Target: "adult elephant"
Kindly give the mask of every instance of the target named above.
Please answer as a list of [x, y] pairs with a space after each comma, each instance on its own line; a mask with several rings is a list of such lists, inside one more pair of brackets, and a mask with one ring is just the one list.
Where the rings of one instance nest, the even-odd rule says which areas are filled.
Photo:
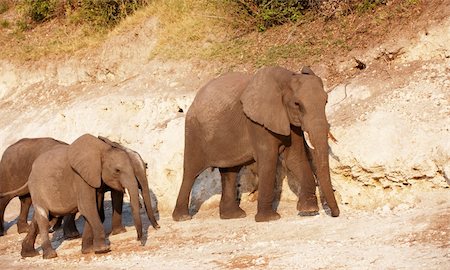
[[297, 207], [300, 212], [313, 213], [318, 211], [314, 174], [317, 179], [333, 217], [339, 216], [339, 210], [332, 187], [329, 170], [328, 151], [328, 139], [329, 126], [325, 112], [327, 97], [321, 79], [305, 66], [299, 74], [280, 67], [266, 67], [261, 69], [253, 76], [241, 73], [228, 73], [213, 80], [200, 89], [186, 115], [184, 166], [183, 178], [175, 208], [172, 214], [174, 220], [178, 221], [190, 219], [188, 208], [190, 193], [196, 177], [208, 167], [218, 167], [221, 173], [222, 193], [220, 204], [220, 217], [225, 219], [245, 217], [245, 213], [239, 206], [236, 200], [236, 181], [237, 175], [242, 166], [256, 161], [259, 186], [257, 213], [255, 217], [256, 222], [275, 220], [281, 217], [272, 207], [278, 155], [283, 152], [287, 167], [300, 181], [301, 190]]
[[[19, 197], [21, 203], [20, 212], [17, 223], [17, 229], [19, 233], [27, 232], [29, 227], [27, 220], [29, 210], [32, 203], [28, 188], [26, 187], [16, 192], [11, 192], [26, 184], [34, 161], [39, 155], [57, 146], [63, 145], [67, 145], [67, 143], [50, 138], [24, 138], [11, 145], [4, 152], [0, 164], [0, 193], [9, 193], [9, 196], [0, 197], [0, 237], [6, 233], [4, 226], [4, 212], [9, 202], [15, 197]], [[72, 217], [68, 217], [65, 221], [64, 230], [65, 237], [70, 238], [74, 238], [79, 235]]]
[[[32, 198], [35, 211], [30, 229], [23, 241], [21, 255], [27, 257], [38, 255], [34, 247], [35, 240], [39, 230], [42, 240], [43, 258], [52, 258], [58, 256], [52, 247], [48, 236], [49, 216], [57, 217], [78, 212], [85, 217], [86, 221], [82, 237], [82, 253], [94, 252], [99, 253], [107, 252], [111, 249], [105, 239], [105, 234], [98, 211], [97, 192], [103, 183], [116, 190], [123, 192], [126, 188], [130, 195], [130, 201], [134, 223], [136, 228], [138, 241], [142, 238], [142, 224], [139, 212], [139, 193], [138, 184], [133, 166], [128, 154], [123, 150], [105, 142], [89, 134], [85, 134], [69, 145], [58, 146], [40, 155], [34, 162], [27, 184]], [[146, 206], [147, 212], [152, 210], [151, 204]], [[154, 227], [158, 226], [155, 220], [151, 221]]]

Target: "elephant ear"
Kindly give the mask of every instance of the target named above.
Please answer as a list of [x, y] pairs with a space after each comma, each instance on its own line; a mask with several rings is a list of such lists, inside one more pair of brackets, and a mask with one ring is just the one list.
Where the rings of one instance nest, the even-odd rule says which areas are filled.
[[[288, 85], [288, 81], [284, 82], [287, 76], [280, 76], [283, 75], [287, 75], [291, 76], [293, 73], [281, 68], [273, 67], [261, 68], [257, 73], [256, 73], [243, 93], [241, 97], [241, 101], [243, 106], [243, 110], [247, 117], [248, 117], [255, 122], [262, 125], [271, 131], [275, 133], [287, 136], [290, 135], [290, 124], [286, 109], [283, 103], [283, 86]], [[289, 74], [283, 74], [287, 72]]]
[[73, 169], [75, 171], [91, 186], [98, 189], [101, 185], [102, 161], [101, 159], [102, 153], [111, 147], [105, 143], [97, 138], [89, 134], [85, 134], [80, 137], [73, 142], [68, 148], [68, 155], [69, 163]]
[[107, 138], [102, 136], [98, 136], [98, 138], [107, 144], [111, 146], [122, 150], [125, 151], [129, 150], [129, 149], [116, 142], [112, 141]]
[[304, 66], [301, 71], [301, 74], [314, 75], [316, 75], [309, 66]]

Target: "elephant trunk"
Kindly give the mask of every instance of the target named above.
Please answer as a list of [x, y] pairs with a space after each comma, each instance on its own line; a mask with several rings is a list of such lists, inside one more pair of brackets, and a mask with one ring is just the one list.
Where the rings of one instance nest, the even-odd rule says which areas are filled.
[[157, 229], [161, 227], [159, 225], [157, 222], [153, 212], [153, 209], [151, 201], [150, 191], [147, 183], [140, 183], [141, 185], [143, 199], [146, 210], [147, 215], [153, 227], [153, 228]]
[[146, 174], [146, 167], [145, 163], [137, 152], [126, 150], [131, 160], [135, 175], [141, 189], [144, 203], [147, 215], [154, 229], [161, 228], [158, 224], [154, 215], [151, 200], [150, 191]]
[[137, 240], [141, 240], [142, 238], [143, 232], [142, 227], [142, 223], [139, 211], [140, 211], [139, 194], [138, 187], [133, 185], [132, 187], [126, 187], [129, 193], [133, 219], [137, 233]]
[[340, 212], [335, 198], [330, 176], [328, 152], [329, 149], [327, 137], [328, 135], [328, 123], [315, 127], [311, 133], [305, 132], [304, 133], [305, 140], [312, 154], [311, 156], [312, 158], [313, 171], [319, 184], [322, 193], [331, 211], [331, 216], [335, 217], [339, 216]]

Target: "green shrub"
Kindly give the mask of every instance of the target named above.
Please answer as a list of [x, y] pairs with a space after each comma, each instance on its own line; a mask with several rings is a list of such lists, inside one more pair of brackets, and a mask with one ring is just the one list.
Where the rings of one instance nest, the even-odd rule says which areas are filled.
[[4, 0], [0, 0], [0, 14], [1, 14], [9, 10], [10, 6], [10, 5], [9, 1]]
[[10, 22], [8, 20], [4, 19], [3, 18], [0, 22], [1, 27], [4, 28], [9, 28], [10, 26]]
[[25, 15], [35, 22], [41, 22], [49, 19], [53, 17], [54, 17], [57, 4], [58, 4], [58, 0], [24, 0], [22, 4]]
[[381, 4], [386, 4], [387, 2], [387, 0], [362, 0], [364, 1], [359, 1], [357, 2], [361, 2], [356, 5], [356, 10], [359, 12], [364, 12], [371, 11]]
[[121, 20], [143, 6], [148, 4], [148, 0], [22, 0], [21, 7], [26, 18], [30, 19], [35, 22], [42, 22], [55, 17], [64, 17], [75, 23], [86, 23], [93, 25], [106, 27], [115, 25]]
[[258, 30], [263, 31], [270, 27], [275, 25], [279, 25], [283, 24], [287, 22], [295, 22], [302, 16], [302, 12], [312, 6], [311, 3], [318, 1], [310, 0], [299, 0], [301, 1], [293, 0], [235, 0], [249, 15], [255, 19]]
[[121, 20], [129, 15], [133, 13], [138, 9], [148, 4], [148, 0], [77, 0], [79, 1], [72, 0], [72, 2], [77, 2], [79, 6], [75, 5], [70, 5], [71, 11], [73, 15], [72, 19], [75, 21], [90, 21], [93, 25], [108, 26], [112, 26], [117, 24]]

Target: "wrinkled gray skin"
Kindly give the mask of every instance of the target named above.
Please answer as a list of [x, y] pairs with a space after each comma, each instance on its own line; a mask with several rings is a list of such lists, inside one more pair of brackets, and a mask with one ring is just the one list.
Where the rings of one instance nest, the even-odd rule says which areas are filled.
[[[33, 164], [28, 183], [29, 188], [35, 210], [30, 230], [23, 241], [21, 255], [25, 257], [35, 256], [39, 254], [34, 248], [35, 240], [39, 230], [42, 240], [43, 258], [52, 258], [57, 256], [48, 237], [49, 215], [56, 217], [71, 214], [75, 214], [78, 210], [83, 215], [86, 221], [82, 237], [82, 252], [87, 253], [91, 252], [102, 253], [110, 251], [109, 245], [105, 240], [105, 233], [98, 213], [97, 200], [98, 190], [103, 183], [116, 190], [122, 192], [127, 189], [130, 195], [130, 203], [138, 240], [142, 239], [142, 224], [139, 212], [139, 204], [138, 185], [131, 160], [126, 152], [107, 143], [89, 134], [85, 134], [68, 146], [58, 146], [40, 155]], [[151, 211], [151, 207], [146, 209]]]
[[[57, 146], [68, 144], [51, 138], [25, 138], [18, 141], [6, 149], [3, 154], [0, 163], [0, 194], [10, 193], [8, 196], [0, 197], [0, 237], [6, 233], [4, 229], [4, 213], [7, 206], [11, 199], [15, 197], [19, 197], [21, 204], [20, 213], [18, 218], [17, 227], [19, 233], [23, 233], [28, 231], [29, 226], [27, 222], [28, 213], [32, 202], [27, 185], [21, 190], [16, 190], [26, 184], [31, 171], [32, 165], [36, 158], [41, 154]], [[79, 236], [72, 217], [67, 217], [64, 226], [65, 238], [75, 238]], [[18, 191], [9, 193], [14, 190]]]
[[[11, 199], [18, 196], [21, 202], [21, 209], [17, 224], [18, 232], [23, 233], [27, 232], [29, 227], [27, 220], [29, 210], [32, 202], [29, 192], [28, 186], [24, 186], [27, 182], [31, 170], [32, 164], [39, 155], [59, 145], [67, 145], [67, 143], [50, 138], [24, 138], [10, 146], [4, 152], [0, 164], [0, 194], [4, 196], [0, 198], [0, 237], [6, 233], [4, 229], [4, 212]], [[112, 218], [112, 234], [117, 234], [126, 231], [122, 223], [123, 192], [112, 189], [104, 184], [98, 193], [98, 197], [100, 208], [100, 214], [103, 222], [104, 218], [103, 200], [105, 191], [111, 191], [113, 211]], [[151, 207], [150, 192], [148, 187], [148, 183], [145, 171], [145, 163], [137, 153], [105, 138], [99, 137], [102, 140], [127, 152], [131, 160], [135, 174], [141, 188], [146, 208]], [[76, 238], [80, 235], [75, 226], [75, 213], [64, 218], [63, 228], [65, 239], [71, 239]], [[152, 224], [155, 228], [159, 228], [152, 211], [149, 211], [149, 218]], [[60, 218], [58, 222], [53, 228], [57, 227], [62, 223]]]
[[219, 167], [222, 180], [222, 195], [220, 205], [220, 216], [225, 219], [245, 217], [245, 213], [239, 206], [236, 200], [236, 178], [241, 167], [256, 161], [259, 182], [258, 203], [256, 221], [267, 221], [279, 219], [280, 215], [273, 209], [274, 191], [278, 156], [283, 153], [287, 168], [299, 179], [301, 188], [297, 208], [302, 213], [314, 213], [318, 211], [314, 174], [334, 218], [339, 215], [339, 210], [332, 187], [329, 170], [328, 151], [328, 139], [329, 126], [325, 113], [327, 95], [323, 88], [323, 82], [308, 68], [303, 68], [301, 75], [280, 67], [267, 67], [261, 69], [253, 76], [241, 73], [228, 73], [213, 80], [200, 89], [186, 115], [185, 136], [184, 170], [182, 183], [172, 217], [177, 221], [190, 219], [188, 208], [190, 194], [196, 177], [208, 167]]
[[[146, 164], [141, 157], [137, 152], [125, 147], [118, 143], [112, 141], [102, 136], [98, 136], [99, 139], [112, 146], [121, 150], [125, 151], [130, 158], [134, 173], [138, 182], [141, 192], [146, 210], [147, 215], [153, 227], [156, 229], [161, 228], [158, 224], [154, 215], [152, 206], [149, 186], [148, 181], [146, 174]], [[100, 194], [99, 202], [103, 202], [103, 198], [104, 192], [110, 190], [111, 192], [113, 208], [112, 223], [112, 234], [116, 234], [125, 231], [125, 229], [122, 224], [122, 219], [121, 215], [123, 203], [123, 197], [124, 193], [110, 188], [107, 186], [105, 186]], [[100, 213], [104, 215], [104, 211], [102, 209]]]

